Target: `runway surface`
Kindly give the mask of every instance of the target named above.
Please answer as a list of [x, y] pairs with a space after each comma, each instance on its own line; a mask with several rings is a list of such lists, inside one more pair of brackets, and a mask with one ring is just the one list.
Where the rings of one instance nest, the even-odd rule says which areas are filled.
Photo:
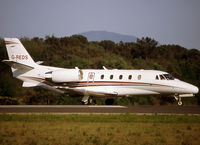
[[200, 106], [123, 106], [113, 105], [109, 106], [105, 105], [0, 105], [0, 113], [134, 113], [149, 114], [153, 114], [157, 113], [158, 114], [200, 114]]

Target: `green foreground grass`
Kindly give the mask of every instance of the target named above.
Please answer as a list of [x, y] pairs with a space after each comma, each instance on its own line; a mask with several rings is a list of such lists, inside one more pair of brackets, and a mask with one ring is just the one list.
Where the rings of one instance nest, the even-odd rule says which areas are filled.
[[166, 144], [173, 145], [199, 145], [200, 141], [200, 116], [190, 115], [145, 115], [123, 114], [112, 115], [94, 114], [87, 114], [83, 115], [79, 114], [0, 114], [0, 144], [16, 144], [23, 145], [21, 144], [38, 145], [46, 145], [50, 144], [55, 145], [74, 145], [72, 144], [79, 145], [123, 145], [131, 144], [138, 145], [157, 145], [161, 144], [162, 145]]

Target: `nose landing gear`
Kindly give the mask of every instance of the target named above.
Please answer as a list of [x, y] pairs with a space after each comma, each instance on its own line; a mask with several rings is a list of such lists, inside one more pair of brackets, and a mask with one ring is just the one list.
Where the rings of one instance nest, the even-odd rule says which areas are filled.
[[183, 105], [183, 103], [180, 96], [177, 94], [175, 94], [174, 97], [177, 102], [178, 100], [178, 105], [181, 106]]

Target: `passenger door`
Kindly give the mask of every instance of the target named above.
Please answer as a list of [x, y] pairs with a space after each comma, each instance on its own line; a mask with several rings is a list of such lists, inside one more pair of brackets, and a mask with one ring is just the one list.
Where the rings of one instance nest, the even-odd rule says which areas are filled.
[[90, 72], [88, 73], [87, 84], [94, 83], [95, 73], [94, 72]]

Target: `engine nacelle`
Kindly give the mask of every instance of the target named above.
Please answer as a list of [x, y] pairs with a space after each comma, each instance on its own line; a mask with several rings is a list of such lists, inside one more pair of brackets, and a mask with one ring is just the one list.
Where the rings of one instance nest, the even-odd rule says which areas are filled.
[[81, 70], [73, 69], [69, 69], [65, 70], [57, 70], [52, 72], [50, 76], [50, 74], [47, 75], [49, 76], [45, 78], [48, 79], [49, 81], [49, 79], [53, 82], [57, 83], [72, 82], [80, 81], [82, 78], [82, 72]]

